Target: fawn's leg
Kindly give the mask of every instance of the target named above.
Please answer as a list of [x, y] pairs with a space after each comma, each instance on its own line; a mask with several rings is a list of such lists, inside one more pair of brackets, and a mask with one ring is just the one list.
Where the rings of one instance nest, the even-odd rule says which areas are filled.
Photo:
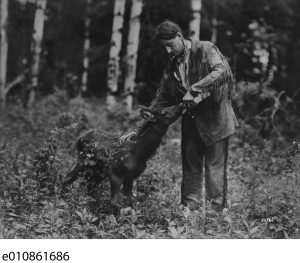
[[133, 195], [132, 191], [133, 187], [133, 177], [128, 177], [124, 180], [123, 187], [123, 192], [125, 199], [125, 201], [126, 205], [132, 207], [132, 199]]
[[113, 174], [110, 180], [111, 186], [111, 211], [115, 216], [119, 216], [120, 212], [120, 209], [118, 205], [119, 200], [120, 190], [122, 182], [122, 179], [121, 179], [114, 175]]
[[65, 191], [66, 187], [67, 186], [73, 183], [78, 177], [82, 168], [83, 167], [79, 164], [76, 164], [75, 168], [65, 177], [62, 183], [61, 190], [62, 195]]

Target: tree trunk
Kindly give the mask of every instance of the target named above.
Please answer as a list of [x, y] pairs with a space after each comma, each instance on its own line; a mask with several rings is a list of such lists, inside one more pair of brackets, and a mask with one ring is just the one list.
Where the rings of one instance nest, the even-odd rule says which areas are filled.
[[6, 89], [6, 83], [7, 63], [8, 44], [7, 33], [8, 13], [8, 0], [1, 0], [0, 21], [1, 38], [0, 47], [0, 106], [3, 107], [5, 106], [6, 96], [5, 87]]
[[32, 57], [31, 70], [31, 81], [29, 93], [29, 97], [28, 101], [27, 106], [31, 106], [34, 102], [35, 100], [36, 91], [38, 84], [38, 78], [39, 68], [40, 56], [42, 48], [42, 44], [44, 25], [44, 13], [46, 8], [47, 0], [36, 0], [36, 9], [34, 21], [33, 34], [31, 46]]
[[143, 0], [133, 0], [132, 2], [130, 22], [128, 39], [127, 46], [127, 71], [125, 81], [125, 90], [127, 110], [130, 112], [132, 111], [134, 90], [136, 85], [135, 80], [136, 76], [137, 56], [139, 41], [139, 36], [141, 24], [140, 23], [140, 16], [142, 12]]
[[219, 22], [218, 24], [218, 2], [215, 0], [212, 1], [213, 9], [212, 19], [211, 21], [212, 25], [211, 28], [212, 26], [211, 42], [215, 43], [217, 42], [218, 26]]
[[269, 86], [272, 82], [274, 79], [276, 71], [277, 73], [278, 57], [278, 53], [277, 55], [278, 50], [271, 45], [269, 45], [268, 51], [269, 55], [268, 64], [266, 68], [265, 77], [264, 79], [265, 85]]
[[218, 26], [218, 21], [216, 17], [213, 17], [212, 20], [212, 29], [211, 42], [215, 43], [217, 42]]
[[202, 0], [190, 0], [191, 2], [191, 9], [193, 14], [193, 18], [190, 22], [189, 27], [190, 34], [189, 34], [191, 38], [195, 39], [199, 39], [200, 37], [200, 30], [201, 16]]
[[114, 14], [112, 32], [111, 45], [110, 49], [108, 66], [107, 81], [108, 92], [107, 99], [107, 104], [109, 108], [113, 107], [115, 104], [115, 99], [114, 94], [118, 89], [118, 82], [120, 71], [119, 73], [120, 68], [119, 63], [120, 59], [119, 54], [121, 49], [122, 43], [122, 33], [121, 31], [123, 27], [125, 7], [126, 0], [115, 0], [114, 10]]
[[91, 7], [92, 0], [87, 0], [87, 8], [85, 20], [85, 38], [84, 42], [83, 59], [83, 71], [81, 83], [81, 95], [87, 91], [88, 86], [88, 79], [89, 61], [89, 53], [88, 53], [90, 49], [90, 27], [91, 19], [89, 13], [89, 11]]

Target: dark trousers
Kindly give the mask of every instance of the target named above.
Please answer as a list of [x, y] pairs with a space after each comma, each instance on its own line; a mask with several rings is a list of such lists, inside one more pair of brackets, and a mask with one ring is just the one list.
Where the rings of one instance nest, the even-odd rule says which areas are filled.
[[228, 147], [229, 137], [225, 138], [210, 146], [205, 146], [199, 135], [196, 127], [194, 118], [187, 116], [183, 116], [182, 123], [182, 142], [181, 146], [182, 150], [182, 159], [183, 177], [181, 189], [181, 200], [183, 204], [188, 205], [192, 208], [198, 207], [201, 203], [202, 195], [202, 187], [204, 175], [205, 175], [205, 190], [206, 200], [222, 207], [225, 207], [226, 203], [227, 187], [227, 173]]

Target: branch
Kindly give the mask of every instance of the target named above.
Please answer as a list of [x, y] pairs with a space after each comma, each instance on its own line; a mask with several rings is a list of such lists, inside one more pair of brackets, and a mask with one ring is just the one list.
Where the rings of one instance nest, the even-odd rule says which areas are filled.
[[17, 76], [14, 80], [7, 84], [7, 85], [4, 91], [6, 97], [7, 94], [13, 87], [22, 82], [26, 79], [26, 74], [27, 74], [29, 70], [25, 70], [21, 75]]

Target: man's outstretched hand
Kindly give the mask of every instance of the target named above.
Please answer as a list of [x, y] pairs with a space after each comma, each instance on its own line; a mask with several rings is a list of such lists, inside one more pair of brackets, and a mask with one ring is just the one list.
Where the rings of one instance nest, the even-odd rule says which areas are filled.
[[192, 95], [190, 91], [188, 91], [183, 98], [183, 103], [186, 109], [190, 109], [195, 107], [199, 103], [203, 100], [207, 98], [207, 97], [211, 95], [211, 93], [207, 91], [208, 92], [197, 93], [199, 92], [193, 92], [193, 94]]
[[193, 95], [189, 92], [191, 91], [188, 91], [183, 98], [183, 103], [186, 109], [189, 109], [195, 107], [197, 105], [195, 101], [194, 100], [194, 96], [191, 96]]
[[197, 93], [197, 96], [195, 96], [194, 101], [197, 105], [199, 103], [211, 95], [212, 94], [208, 91], [200, 93]]

